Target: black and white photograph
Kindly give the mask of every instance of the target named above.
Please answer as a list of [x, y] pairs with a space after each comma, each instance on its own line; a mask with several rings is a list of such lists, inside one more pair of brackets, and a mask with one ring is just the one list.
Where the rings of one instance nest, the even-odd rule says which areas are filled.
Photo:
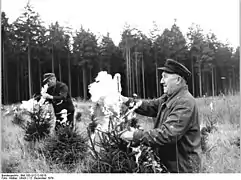
[[235, 0], [90, 0], [1, 0], [1, 179], [75, 179], [82, 178], [82, 174], [177, 174], [234, 174], [241, 173], [240, 146], [240, 15], [241, 1]]

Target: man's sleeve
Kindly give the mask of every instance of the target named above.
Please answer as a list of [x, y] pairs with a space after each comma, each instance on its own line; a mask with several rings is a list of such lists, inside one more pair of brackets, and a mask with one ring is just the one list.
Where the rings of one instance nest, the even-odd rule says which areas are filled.
[[[136, 109], [135, 112], [141, 115], [152, 117], [156, 117], [158, 112], [158, 108], [160, 104], [164, 102], [164, 96], [161, 97], [157, 99], [149, 100], [141, 100], [142, 102], [141, 106]], [[128, 102], [127, 104], [134, 101], [136, 101], [132, 99], [134, 98], [129, 98]]]
[[191, 102], [187, 101], [182, 101], [184, 102], [178, 102], [178, 103], [174, 108], [167, 118], [165, 122], [159, 127], [161, 128], [154, 129], [147, 131], [142, 131], [140, 130], [135, 132], [134, 135], [133, 141], [137, 143], [141, 142], [149, 146], [158, 145], [162, 145], [175, 143], [177, 141], [184, 135], [188, 128], [188, 127], [192, 120], [192, 114], [194, 106]]
[[66, 84], [61, 84], [59, 88], [60, 88], [60, 92], [58, 96], [53, 96], [53, 100], [65, 100], [67, 97], [68, 92], [68, 88]]
[[142, 103], [140, 107], [135, 110], [136, 113], [146, 116], [152, 117], [156, 117], [158, 112], [159, 100], [160, 99], [156, 99], [152, 100], [142, 100]]

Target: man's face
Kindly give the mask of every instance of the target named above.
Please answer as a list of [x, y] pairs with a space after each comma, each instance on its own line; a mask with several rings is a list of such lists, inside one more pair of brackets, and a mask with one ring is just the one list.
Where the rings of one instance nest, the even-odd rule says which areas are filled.
[[162, 73], [162, 78], [160, 83], [163, 84], [164, 92], [164, 93], [169, 94], [171, 94], [177, 89], [178, 85], [178, 77], [180, 77], [176, 74], [172, 74], [165, 72]]
[[55, 77], [51, 77], [48, 81], [48, 86], [50, 87], [56, 85], [56, 78]]

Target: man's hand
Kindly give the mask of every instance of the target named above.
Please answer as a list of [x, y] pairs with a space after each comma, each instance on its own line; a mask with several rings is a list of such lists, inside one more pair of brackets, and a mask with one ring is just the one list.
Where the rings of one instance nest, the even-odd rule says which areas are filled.
[[124, 140], [131, 141], [133, 140], [133, 138], [135, 130], [134, 128], [130, 127], [130, 129], [121, 134], [123, 135], [119, 136]]
[[51, 94], [45, 93], [42, 95], [43, 98], [48, 99], [53, 99], [53, 96], [49, 95]]
[[[135, 105], [137, 107], [141, 106], [142, 102], [143, 101], [139, 100], [133, 99], [135, 100], [128, 105], [131, 107], [133, 107]], [[122, 95], [120, 95], [120, 98], [123, 103], [126, 103], [129, 99], [129, 98]]]
[[137, 100], [136, 99], [135, 104], [134, 106], [139, 107], [142, 105], [142, 101], [141, 100]]
[[126, 103], [129, 99], [129, 98], [122, 95], [120, 95], [120, 98], [123, 103]]

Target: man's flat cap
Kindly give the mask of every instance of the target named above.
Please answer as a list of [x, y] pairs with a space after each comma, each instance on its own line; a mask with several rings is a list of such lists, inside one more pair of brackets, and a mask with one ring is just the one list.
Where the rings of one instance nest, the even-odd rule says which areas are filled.
[[178, 62], [172, 59], [167, 59], [164, 65], [164, 67], [157, 68], [164, 71], [165, 72], [173, 74], [177, 74], [184, 78], [187, 82], [188, 79], [191, 75], [191, 73], [185, 66]]
[[55, 74], [53, 73], [45, 73], [43, 79], [44, 77], [43, 82], [44, 83], [46, 83], [50, 78], [55, 77]]

